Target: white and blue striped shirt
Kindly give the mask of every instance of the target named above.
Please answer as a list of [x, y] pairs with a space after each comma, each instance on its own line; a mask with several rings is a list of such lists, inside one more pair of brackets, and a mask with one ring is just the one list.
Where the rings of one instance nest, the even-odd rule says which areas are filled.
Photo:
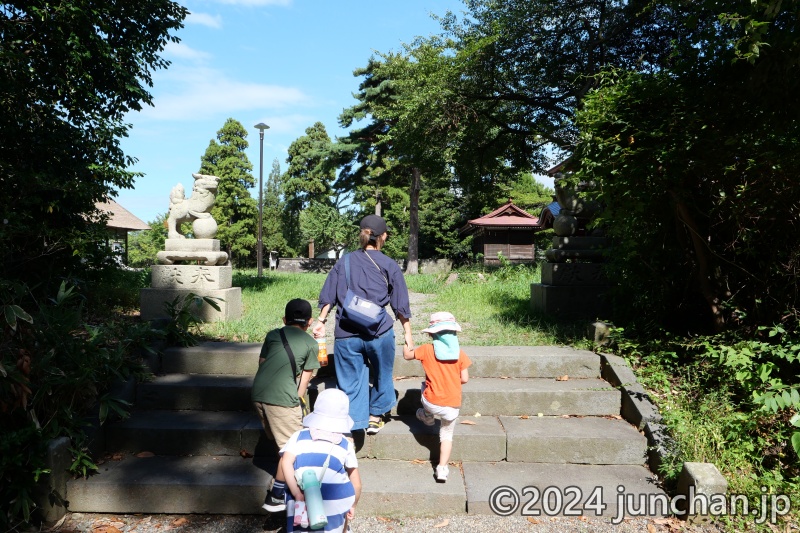
[[[354, 445], [344, 437], [337, 445], [325, 440], [313, 440], [309, 429], [305, 428], [293, 434], [280, 453], [287, 451], [295, 455], [294, 466], [297, 478], [301, 478], [304, 471], [311, 468], [318, 472], [330, 454], [329, 464], [321, 480], [321, 491], [324, 509], [329, 523], [324, 527], [324, 532], [342, 532], [346, 514], [355, 502], [355, 491], [346, 470], [358, 467]], [[323, 531], [293, 525], [294, 515], [294, 501], [291, 492], [287, 490], [287, 532], [300, 532]]]

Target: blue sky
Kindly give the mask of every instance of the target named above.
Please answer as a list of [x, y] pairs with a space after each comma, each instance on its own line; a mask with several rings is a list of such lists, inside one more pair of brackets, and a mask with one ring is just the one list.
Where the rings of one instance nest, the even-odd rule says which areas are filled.
[[[264, 181], [277, 157], [285, 172], [288, 146], [316, 121], [322, 121], [331, 137], [343, 134], [336, 120], [342, 110], [353, 105], [360, 80], [351, 74], [357, 68], [365, 66], [370, 56], [377, 52], [401, 51], [402, 43], [410, 43], [415, 36], [439, 33], [440, 26], [429, 14], [444, 15], [448, 9], [460, 14], [464, 5], [458, 0], [182, 0], [190, 14], [177, 34], [182, 42], [169, 45], [163, 55], [173, 63], [168, 69], [155, 72], [153, 89], [154, 105], [126, 118], [133, 125], [129, 138], [121, 140], [124, 153], [139, 159], [133, 169], [146, 175], [137, 180], [133, 189], [120, 191], [116, 201], [147, 223], [168, 210], [170, 189], [179, 182], [189, 191], [207, 145], [230, 116], [248, 128], [248, 155], [257, 183], [259, 173], [259, 134], [253, 126], [261, 121], [269, 125], [264, 141]], [[257, 197], [257, 187], [250, 192]]]

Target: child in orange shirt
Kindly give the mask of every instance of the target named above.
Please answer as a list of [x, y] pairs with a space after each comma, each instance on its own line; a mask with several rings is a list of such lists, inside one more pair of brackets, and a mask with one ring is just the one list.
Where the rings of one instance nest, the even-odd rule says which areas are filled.
[[428, 426], [434, 425], [434, 417], [438, 416], [441, 420], [439, 435], [440, 441], [440, 454], [435, 476], [437, 481], [446, 482], [449, 473], [448, 462], [451, 454], [455, 420], [458, 416], [462, 397], [461, 393], [462, 385], [468, 382], [469, 378], [468, 368], [471, 364], [470, 359], [460, 348], [456, 334], [462, 329], [450, 312], [438, 312], [431, 315], [429, 327], [421, 331], [430, 334], [434, 342], [411, 349], [406, 345], [403, 351], [404, 359], [409, 360], [417, 359], [421, 361], [426, 375], [426, 380], [422, 387], [422, 407], [416, 411], [417, 418]]

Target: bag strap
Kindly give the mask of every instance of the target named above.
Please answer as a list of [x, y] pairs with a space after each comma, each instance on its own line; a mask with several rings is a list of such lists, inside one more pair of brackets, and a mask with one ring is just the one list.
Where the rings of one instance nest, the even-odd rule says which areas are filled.
[[297, 370], [296, 361], [283, 329], [282, 327], [279, 332], [285, 350], [288, 355], [293, 373], [293, 377], [297, 386]]
[[345, 254], [344, 261], [346, 277], [346, 286], [348, 290], [350, 287], [350, 254], [348, 253], [349, 254]]
[[388, 290], [389, 285], [388, 281], [384, 275], [382, 270], [380, 268], [366, 251], [365, 248], [363, 251], [368, 258], [378, 270], [385, 282]]

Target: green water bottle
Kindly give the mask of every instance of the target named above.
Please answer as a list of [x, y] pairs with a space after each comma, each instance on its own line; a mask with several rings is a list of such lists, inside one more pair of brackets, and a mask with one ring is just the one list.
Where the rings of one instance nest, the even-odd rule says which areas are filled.
[[310, 528], [315, 530], [324, 528], [328, 521], [324, 509], [321, 491], [321, 484], [316, 474], [312, 469], [304, 470], [301, 480], [302, 482], [302, 488], [305, 499]]

